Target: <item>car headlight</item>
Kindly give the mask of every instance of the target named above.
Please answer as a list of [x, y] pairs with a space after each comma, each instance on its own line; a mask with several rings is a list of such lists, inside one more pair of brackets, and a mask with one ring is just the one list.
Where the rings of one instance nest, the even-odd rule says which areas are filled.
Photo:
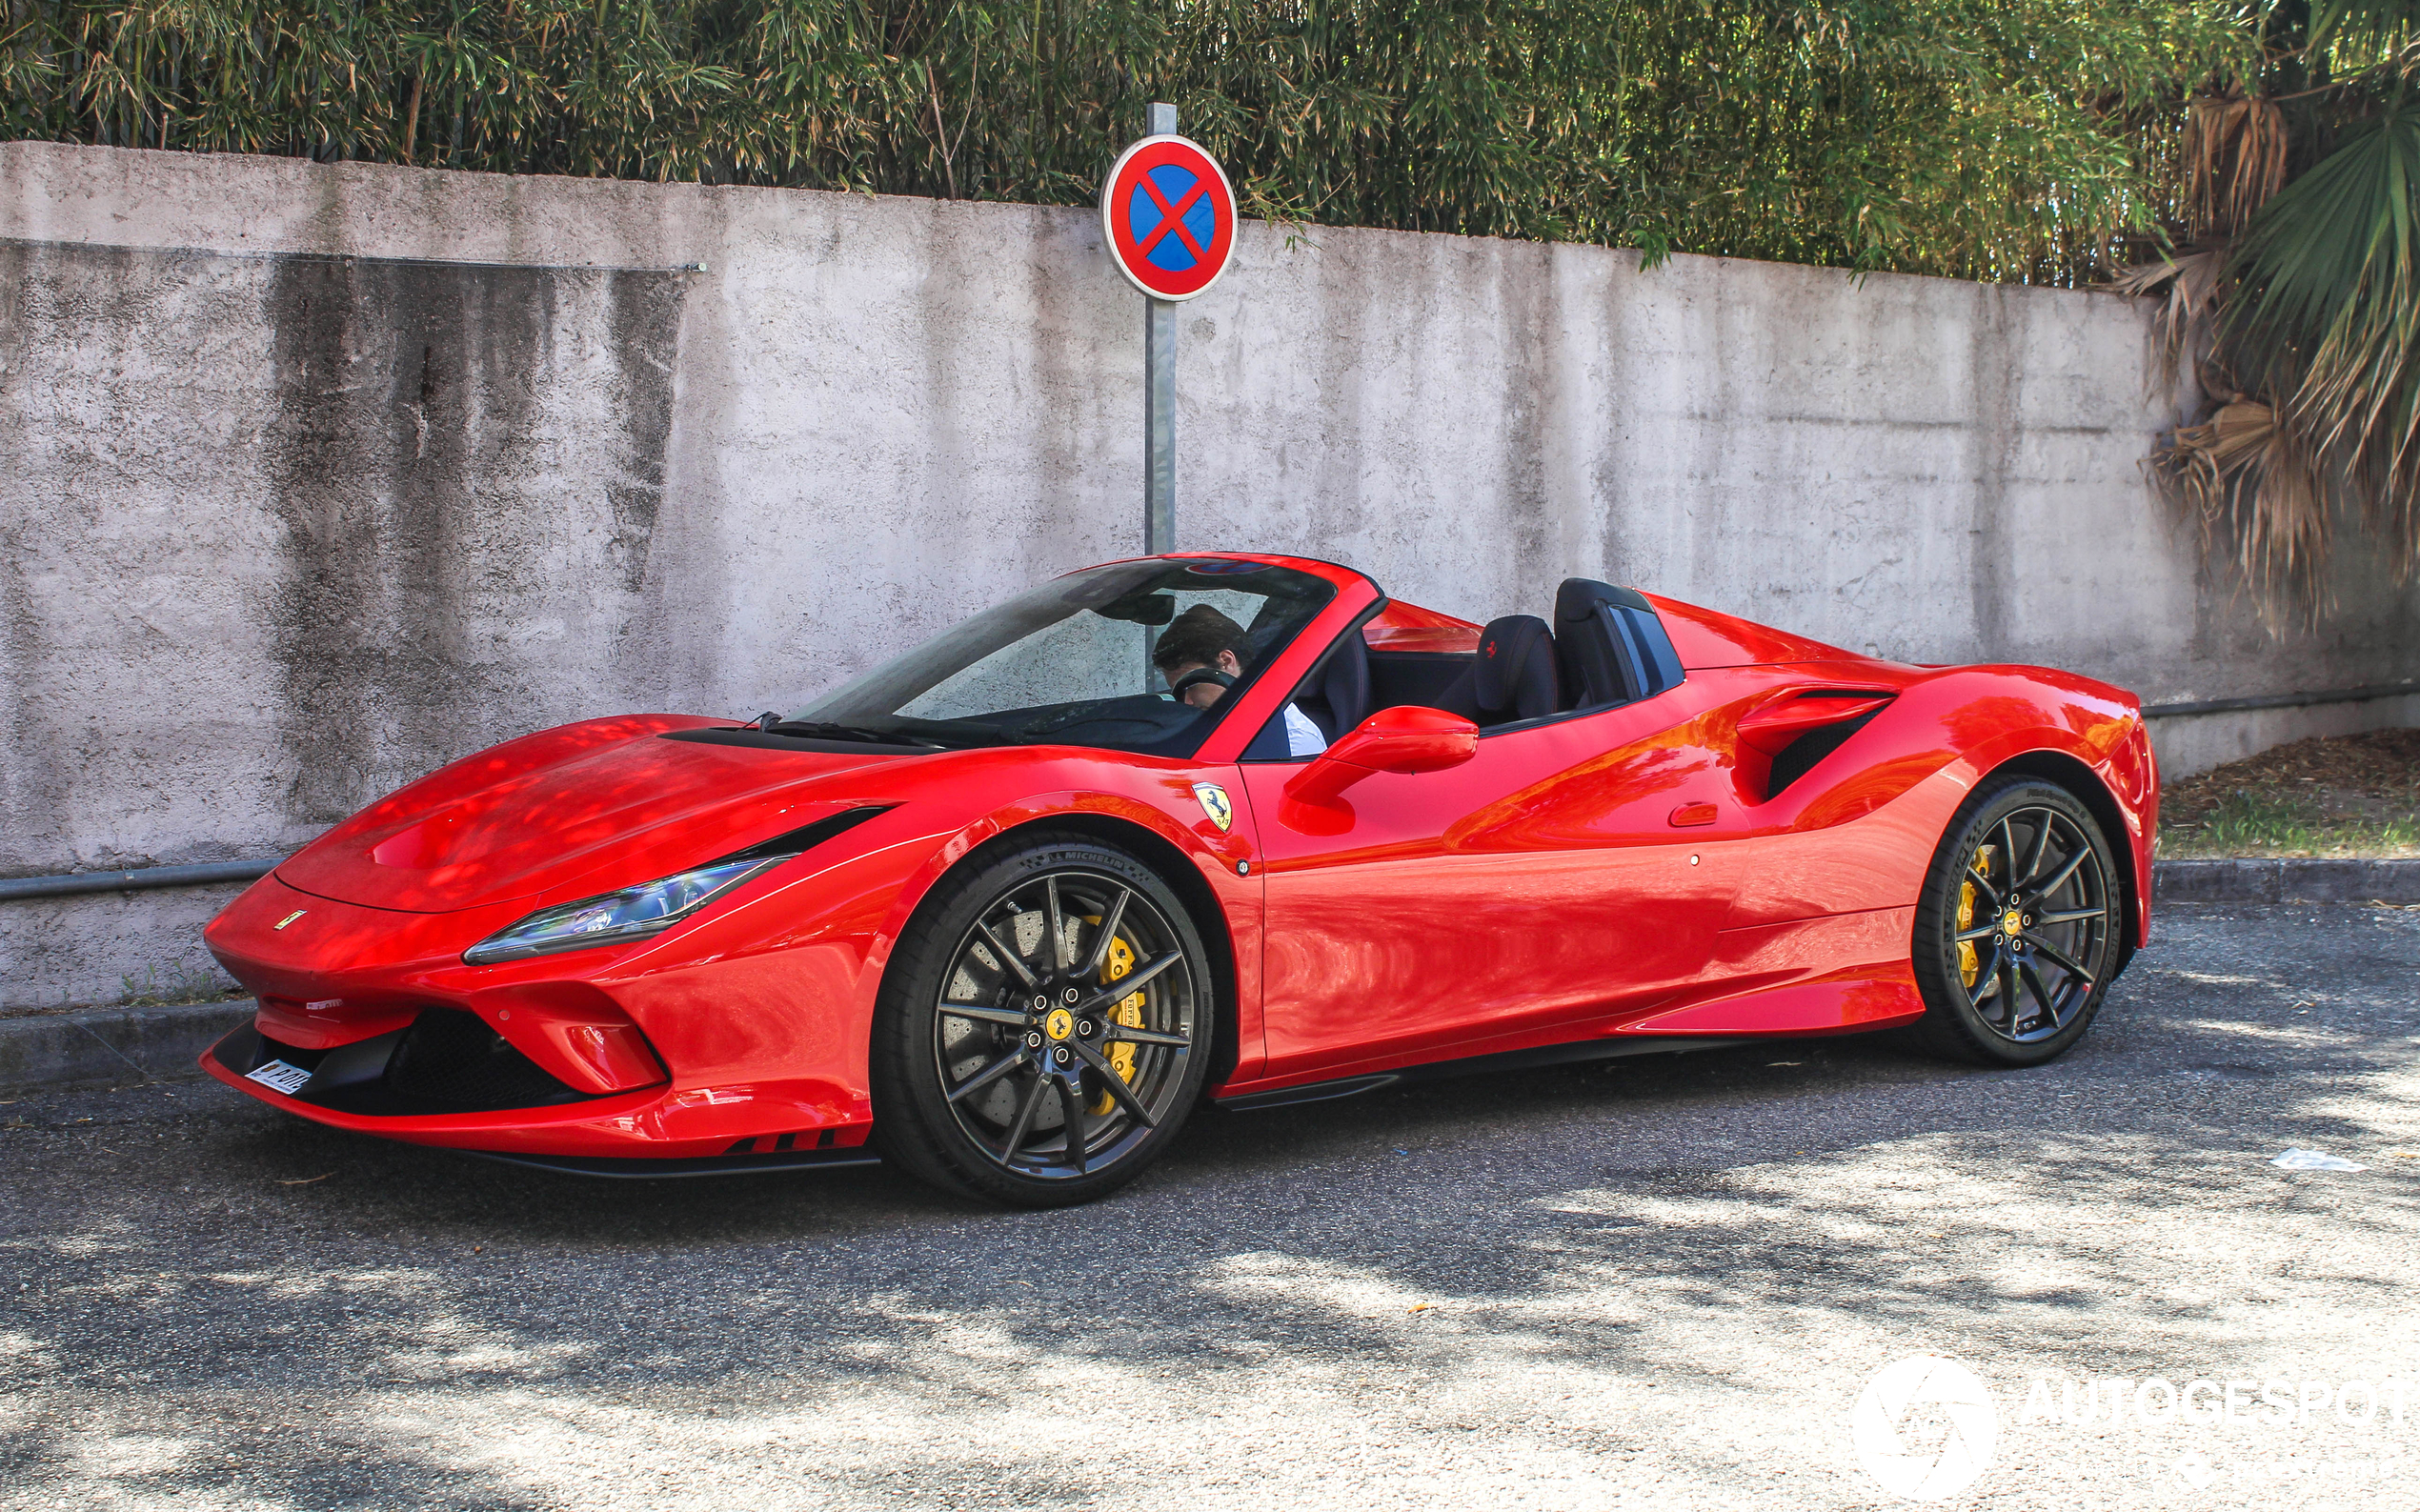
[[656, 935], [736, 885], [777, 863], [774, 858], [711, 865], [615, 892], [534, 912], [467, 951], [462, 958], [470, 965], [486, 965], [537, 955], [635, 941]]
[[469, 965], [494, 964], [535, 956], [635, 942], [662, 933], [750, 878], [886, 810], [884, 806], [853, 809], [699, 867], [617, 891], [534, 912], [466, 951], [461, 958]]

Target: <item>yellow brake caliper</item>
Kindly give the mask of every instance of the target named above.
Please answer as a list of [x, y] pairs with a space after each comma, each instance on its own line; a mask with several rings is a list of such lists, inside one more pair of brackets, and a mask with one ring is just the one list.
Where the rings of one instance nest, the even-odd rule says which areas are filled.
[[[1104, 986], [1127, 977], [1135, 967], [1135, 953], [1122, 937], [1113, 937], [1099, 980]], [[1131, 1085], [1136, 1073], [1137, 1046], [1131, 1042], [1112, 1041], [1107, 1044], [1105, 1058], [1124, 1081]], [[1120, 1000], [1109, 1015], [1117, 1024], [1135, 1027], [1142, 1025], [1143, 994], [1139, 991]], [[1116, 1104], [1113, 1096], [1105, 1090], [1090, 1111], [1096, 1116], [1106, 1116]]]
[[[1964, 984], [1970, 990], [1974, 987], [1980, 969], [1979, 955], [1972, 941], [1957, 941], [1958, 963]], [[1977, 894], [1972, 880], [1962, 880], [1956, 926], [1957, 932], [1963, 934], [1973, 926]], [[1996, 846], [1986, 845], [1977, 850], [1974, 869], [1987, 877]]]

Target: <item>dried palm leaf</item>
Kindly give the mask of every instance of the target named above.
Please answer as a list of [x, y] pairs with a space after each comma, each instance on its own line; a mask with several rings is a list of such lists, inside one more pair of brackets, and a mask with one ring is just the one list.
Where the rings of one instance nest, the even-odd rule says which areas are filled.
[[2188, 109], [2180, 150], [2188, 215], [2194, 228], [2224, 234], [2243, 227], [2285, 182], [2288, 166], [2288, 133], [2284, 112], [2270, 100], [2247, 96], [2238, 89], [2194, 98]]
[[2177, 255], [2128, 269], [2111, 281], [2112, 291], [2134, 297], [2165, 294], [2153, 318], [2160, 353], [2160, 381], [2172, 389], [2182, 363], [2206, 356], [2214, 315], [2231, 253], [2230, 243], [2221, 241], [2197, 245]]
[[2205, 547], [2232, 556], [2245, 580], [2256, 590], [2260, 613], [2274, 630], [2297, 608], [2308, 618], [2325, 607], [2323, 584], [2331, 540], [2328, 470], [2319, 451], [2270, 400], [2234, 393], [2205, 423], [2176, 429], [2154, 457], [2154, 470], [2168, 492], [2192, 512], [2203, 529]]

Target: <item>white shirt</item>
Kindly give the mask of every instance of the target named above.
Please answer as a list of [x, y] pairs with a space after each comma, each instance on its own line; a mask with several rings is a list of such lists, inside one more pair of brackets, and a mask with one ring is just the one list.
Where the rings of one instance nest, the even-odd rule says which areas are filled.
[[1327, 744], [1315, 723], [1294, 704], [1290, 702], [1284, 706], [1283, 715], [1289, 756], [1296, 758], [1308, 758], [1323, 753]]

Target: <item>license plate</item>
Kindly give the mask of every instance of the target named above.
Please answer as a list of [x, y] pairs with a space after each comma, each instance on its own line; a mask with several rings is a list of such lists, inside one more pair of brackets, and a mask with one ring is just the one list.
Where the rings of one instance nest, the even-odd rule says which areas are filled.
[[288, 1096], [292, 1096], [311, 1079], [313, 1072], [280, 1060], [272, 1060], [246, 1074], [248, 1079], [261, 1083]]

